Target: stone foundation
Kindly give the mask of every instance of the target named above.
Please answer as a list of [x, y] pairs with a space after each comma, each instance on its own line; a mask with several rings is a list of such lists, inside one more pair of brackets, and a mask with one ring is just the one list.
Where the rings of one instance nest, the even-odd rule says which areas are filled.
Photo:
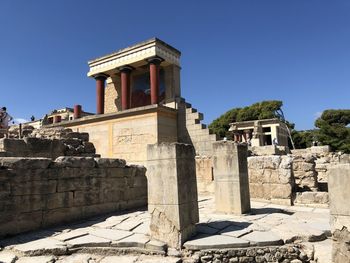
[[297, 192], [295, 196], [294, 203], [295, 204], [308, 205], [324, 207], [328, 207], [329, 201], [329, 197], [328, 192], [312, 192], [308, 191], [310, 192]]
[[293, 159], [289, 156], [277, 156], [262, 156], [248, 157], [248, 163], [249, 185], [251, 198], [258, 199], [269, 200], [275, 203], [288, 205], [292, 205], [292, 194], [294, 183], [294, 179], [292, 173], [292, 163]]
[[126, 166], [125, 161], [118, 159], [109, 159], [85, 157], [60, 157], [53, 161], [47, 158], [28, 158], [2, 157], [0, 163], [0, 236], [12, 235], [27, 231], [78, 220], [105, 213], [145, 206], [147, 202], [147, 181], [145, 175], [146, 168], [139, 166]]
[[187, 256], [183, 260], [184, 263], [214, 262], [225, 262], [234, 263], [238, 262], [257, 263], [261, 263], [265, 262], [268, 263], [272, 262], [295, 263], [304, 263], [308, 262], [312, 259], [312, 255], [306, 251], [304, 251], [302, 246], [294, 245], [284, 245], [286, 246], [274, 247], [269, 247], [226, 249], [216, 249], [197, 251], [188, 251]]

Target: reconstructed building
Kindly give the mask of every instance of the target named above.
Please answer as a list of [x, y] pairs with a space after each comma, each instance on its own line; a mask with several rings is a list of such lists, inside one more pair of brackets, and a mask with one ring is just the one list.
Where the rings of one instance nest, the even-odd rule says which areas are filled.
[[90, 69], [87, 75], [95, 79], [96, 83], [96, 115], [82, 117], [68, 122], [52, 123], [50, 127], [61, 126], [68, 127], [76, 131], [89, 133], [90, 139], [94, 144], [98, 153], [105, 157], [123, 158], [129, 162], [144, 164], [147, 159], [147, 145], [164, 142], [179, 142], [193, 144], [198, 155], [208, 155], [212, 153], [212, 142], [216, 141], [216, 135], [210, 134], [206, 126], [200, 123], [204, 116], [181, 98], [180, 79], [180, 51], [158, 39], [154, 38], [149, 40], [98, 58], [88, 62]]
[[289, 131], [287, 125], [278, 119], [274, 118], [275, 119], [269, 119], [239, 122], [231, 123], [229, 130], [233, 133], [234, 141], [239, 142], [246, 142], [252, 146], [260, 146], [271, 145], [275, 142], [277, 144], [281, 146], [288, 146]]

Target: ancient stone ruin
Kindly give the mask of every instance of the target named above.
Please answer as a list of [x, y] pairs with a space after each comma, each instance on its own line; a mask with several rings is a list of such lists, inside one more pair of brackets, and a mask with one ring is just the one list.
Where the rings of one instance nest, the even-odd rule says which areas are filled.
[[[331, 152], [328, 147], [322, 146], [290, 151], [286, 145], [265, 145], [275, 135], [284, 143], [288, 135], [283, 123], [273, 120], [234, 124], [235, 141], [221, 141], [202, 124], [203, 115], [181, 97], [180, 80], [180, 51], [158, 39], [152, 39], [90, 61], [88, 76], [96, 80], [97, 114], [82, 114], [82, 107], [78, 104], [67, 118], [62, 117], [64, 113], [54, 110], [47, 120], [11, 128], [4, 138], [0, 139], [0, 249], [0, 262], [43, 259], [49, 262], [63, 262], [75, 256], [88, 262], [119, 262], [115, 256], [130, 254], [134, 257], [131, 262], [142, 262], [144, 255], [158, 255], [158, 262], [282, 262], [286, 263], [319, 262], [325, 257], [330, 260], [322, 251], [330, 251], [330, 236], [333, 241], [333, 262], [349, 262], [349, 230], [350, 214], [347, 209], [350, 155]], [[255, 141], [253, 146], [248, 146], [250, 138]], [[86, 260], [84, 253], [91, 256]]]

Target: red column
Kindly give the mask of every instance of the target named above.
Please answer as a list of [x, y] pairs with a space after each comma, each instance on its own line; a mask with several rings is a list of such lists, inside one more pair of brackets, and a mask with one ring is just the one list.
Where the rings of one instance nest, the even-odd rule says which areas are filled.
[[81, 118], [82, 108], [82, 106], [80, 105], [74, 105], [74, 114], [73, 112], [74, 116], [74, 120], [75, 119]]
[[131, 72], [133, 68], [129, 66], [124, 66], [118, 69], [121, 73], [121, 94], [122, 106], [122, 110], [124, 110], [129, 109], [131, 104], [130, 101], [130, 72]]
[[150, 79], [151, 99], [151, 104], [158, 104], [159, 100], [159, 87], [160, 83], [159, 72], [159, 66], [163, 59], [162, 59], [159, 57], [155, 57], [148, 60], [150, 69]]
[[96, 96], [97, 110], [97, 114], [104, 114], [104, 106], [105, 88], [105, 81], [107, 77], [107, 75], [103, 74], [99, 74], [93, 77], [96, 79]]
[[54, 115], [53, 122], [53, 123], [57, 123], [61, 122], [61, 116], [60, 115], [56, 115], [55, 117]]

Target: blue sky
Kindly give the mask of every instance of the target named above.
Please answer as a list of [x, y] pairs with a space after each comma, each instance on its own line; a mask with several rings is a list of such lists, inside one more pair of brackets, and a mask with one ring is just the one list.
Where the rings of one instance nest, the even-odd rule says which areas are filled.
[[327, 108], [349, 108], [350, 88], [350, 1], [297, 0], [193, 1], [165, 1], [67, 0], [0, 0], [0, 47], [1, 105], [7, 106], [10, 114], [17, 118], [29, 119], [32, 114], [39, 118], [55, 108], [71, 107], [75, 104], [82, 104], [85, 111], [95, 111], [95, 81], [85, 76], [88, 70], [87, 61], [152, 37], [158, 37], [182, 51], [182, 65], [181, 78], [182, 96], [205, 115], [205, 122], [209, 123], [224, 112], [234, 107], [243, 107], [262, 100], [276, 99], [284, 102], [283, 110], [287, 119], [295, 123], [297, 129], [312, 129], [315, 117]]

